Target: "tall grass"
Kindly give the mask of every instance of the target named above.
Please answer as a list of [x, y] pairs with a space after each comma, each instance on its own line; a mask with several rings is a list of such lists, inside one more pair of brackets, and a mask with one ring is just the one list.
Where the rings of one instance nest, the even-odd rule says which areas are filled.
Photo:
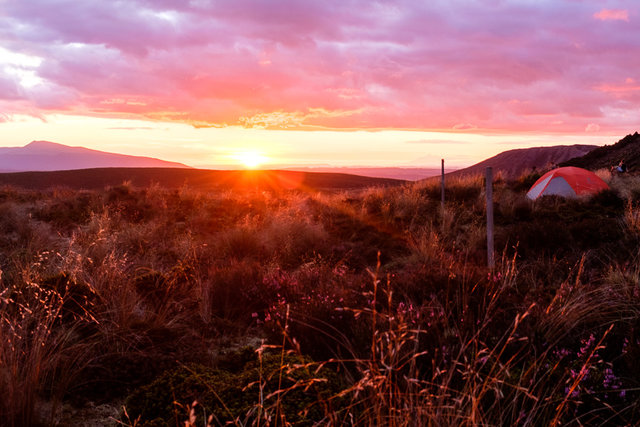
[[[198, 365], [228, 379], [207, 381], [233, 413], [232, 423], [274, 425], [297, 419], [284, 408], [312, 411], [315, 421], [330, 425], [508, 425], [633, 423], [638, 420], [637, 390], [640, 374], [633, 359], [640, 354], [637, 256], [639, 239], [634, 177], [612, 177], [613, 192], [588, 200], [526, 201], [523, 189], [502, 180], [495, 183], [496, 242], [503, 255], [494, 271], [485, 268], [483, 177], [468, 177], [448, 181], [445, 212], [440, 211], [440, 182], [427, 181], [394, 188], [330, 194], [248, 192], [244, 193], [173, 191], [155, 187], [140, 190], [128, 184], [97, 192], [0, 190], [0, 321], [0, 369], [0, 413], [2, 425], [53, 424], [63, 405], [53, 405], [53, 414], [38, 414], [38, 402], [49, 400], [80, 406], [89, 401], [112, 402], [153, 389], [166, 394], [160, 385], [174, 373], [189, 376], [181, 367]], [[213, 410], [204, 399], [194, 406], [191, 393], [169, 397], [173, 422], [205, 425]], [[263, 339], [259, 352], [229, 360], [224, 354]], [[338, 377], [329, 393], [304, 394], [330, 378]], [[227, 388], [231, 377], [245, 382], [246, 394]]]
[[65, 394], [77, 376], [78, 369], [86, 363], [84, 359], [90, 352], [91, 343], [78, 340], [82, 323], [91, 322], [83, 313], [74, 312], [72, 321], [67, 318], [71, 296], [62, 289], [50, 288], [43, 284], [42, 279], [36, 272], [26, 269], [22, 271], [25, 281], [2, 287], [0, 297], [0, 387], [3, 391], [0, 401], [0, 425], [16, 426], [33, 425], [44, 420], [36, 418], [36, 406], [39, 396], [46, 395], [55, 402], [47, 422], [53, 421], [60, 403]]

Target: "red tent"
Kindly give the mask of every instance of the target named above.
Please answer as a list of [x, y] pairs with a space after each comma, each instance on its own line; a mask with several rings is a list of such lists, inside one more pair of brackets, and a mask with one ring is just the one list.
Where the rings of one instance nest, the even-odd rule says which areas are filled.
[[609, 188], [607, 184], [600, 178], [592, 172], [581, 168], [573, 167], [562, 167], [550, 171], [545, 174], [536, 181], [528, 192], [527, 197], [533, 200], [541, 196], [548, 195], [557, 195], [565, 197], [575, 197], [583, 195], [594, 194], [598, 192]]

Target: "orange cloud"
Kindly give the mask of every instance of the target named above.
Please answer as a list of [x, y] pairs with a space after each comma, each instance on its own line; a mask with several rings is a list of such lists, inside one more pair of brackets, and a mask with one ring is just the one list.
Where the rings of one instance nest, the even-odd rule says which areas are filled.
[[627, 10], [611, 9], [603, 9], [599, 12], [594, 14], [594, 18], [605, 21], [608, 20], [620, 20], [628, 22], [629, 21], [628, 12]]

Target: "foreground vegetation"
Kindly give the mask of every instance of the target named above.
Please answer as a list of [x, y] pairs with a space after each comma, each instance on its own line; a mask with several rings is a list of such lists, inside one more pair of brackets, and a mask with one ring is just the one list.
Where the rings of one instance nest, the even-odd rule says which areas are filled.
[[515, 182], [495, 181], [496, 269], [486, 269], [483, 180], [476, 177], [447, 182], [447, 208], [441, 212], [439, 182], [424, 182], [391, 188], [339, 193], [291, 191], [202, 192], [156, 188], [137, 189], [126, 183], [103, 191], [50, 190], [40, 192], [3, 188], [0, 195], [0, 425], [69, 424], [72, 412], [106, 403], [118, 409], [111, 423], [129, 425], [346, 425], [531, 425], [636, 424], [640, 418], [640, 370], [636, 361], [640, 353], [640, 180], [633, 176], [607, 177], [613, 189], [586, 200], [545, 199], [532, 203], [523, 196], [537, 176], [527, 174]]

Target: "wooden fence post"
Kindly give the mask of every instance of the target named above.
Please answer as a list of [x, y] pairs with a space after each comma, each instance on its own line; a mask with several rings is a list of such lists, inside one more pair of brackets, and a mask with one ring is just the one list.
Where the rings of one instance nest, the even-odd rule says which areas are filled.
[[493, 269], [495, 265], [494, 254], [494, 233], [493, 210], [493, 190], [492, 186], [493, 182], [493, 175], [491, 167], [487, 167], [485, 180], [486, 184], [486, 202], [487, 224], [487, 261], [489, 269]]
[[442, 226], [444, 232], [445, 212], [445, 185], [444, 164], [444, 159], [441, 159], [441, 206]]

